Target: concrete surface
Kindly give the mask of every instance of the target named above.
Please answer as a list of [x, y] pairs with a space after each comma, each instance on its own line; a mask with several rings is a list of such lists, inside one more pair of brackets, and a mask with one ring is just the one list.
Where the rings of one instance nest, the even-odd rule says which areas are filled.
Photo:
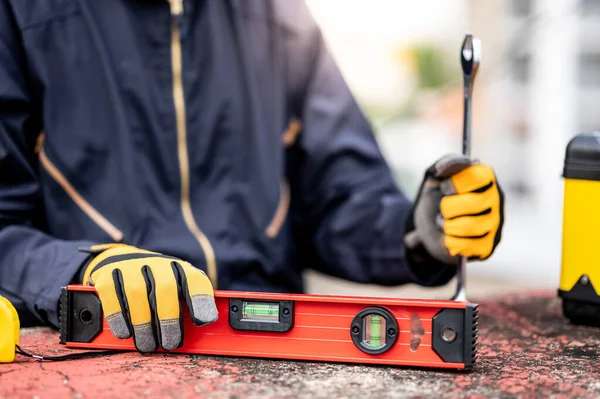
[[[561, 398], [565, 397], [600, 398], [600, 377], [598, 355], [600, 329], [571, 326], [562, 316], [559, 302], [554, 291], [488, 297], [480, 301], [480, 341], [477, 364], [471, 372], [455, 372], [402, 368], [304, 362], [263, 360], [163, 354], [143, 355], [132, 353], [66, 362], [43, 362], [19, 357], [17, 363], [0, 365], [0, 398], [85, 398], [108, 397], [131, 398], [145, 397], [160, 398], [362, 398], [401, 398], [492, 397], [497, 398], [546, 397]], [[31, 351], [46, 354], [61, 354], [67, 352], [58, 342], [57, 332], [46, 329], [29, 329], [22, 332], [21, 345]]]

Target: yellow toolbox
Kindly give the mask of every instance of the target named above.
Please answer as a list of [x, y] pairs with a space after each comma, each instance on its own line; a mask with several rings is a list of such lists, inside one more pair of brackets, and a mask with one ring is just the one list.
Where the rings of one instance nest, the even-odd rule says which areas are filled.
[[582, 133], [571, 139], [566, 150], [563, 175], [564, 179], [563, 227], [562, 238], [562, 257], [560, 283], [558, 294], [562, 299], [563, 311], [565, 317], [575, 324], [593, 326], [600, 326], [600, 133]]

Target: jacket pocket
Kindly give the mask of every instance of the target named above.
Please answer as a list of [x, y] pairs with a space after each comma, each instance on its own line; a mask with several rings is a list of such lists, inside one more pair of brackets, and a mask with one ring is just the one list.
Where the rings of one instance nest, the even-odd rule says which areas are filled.
[[43, 143], [43, 134], [41, 134], [36, 147], [41, 165], [52, 178], [66, 193], [77, 206], [101, 229], [116, 242], [121, 242], [123, 239], [123, 233], [94, 208], [75, 188], [47, 156], [44, 150]]
[[272, 239], [276, 238], [280, 231], [287, 217], [289, 211], [290, 199], [290, 191], [289, 184], [287, 180], [283, 180], [280, 184], [280, 196], [278, 205], [272, 217], [270, 222], [266, 228], [265, 233], [268, 238]]

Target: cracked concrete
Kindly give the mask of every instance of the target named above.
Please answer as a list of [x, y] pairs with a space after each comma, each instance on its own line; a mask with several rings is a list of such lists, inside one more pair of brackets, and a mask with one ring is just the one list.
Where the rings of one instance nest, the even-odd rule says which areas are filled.
[[[69, 384], [69, 379], [68, 375], [64, 373], [59, 370], [54, 370], [56, 373], [63, 377], [62, 381], [63, 385], [69, 388], [73, 397], [77, 399], [82, 399], [83, 397], [75, 388], [70, 385]], [[41, 369], [47, 371], [44, 367], [44, 363], [40, 361], [40, 367]]]
[[[470, 372], [460, 372], [388, 367], [165, 354], [143, 355], [131, 353], [71, 361], [41, 363], [34, 359], [20, 357], [17, 362], [0, 366], [0, 398], [51, 398], [55, 397], [86, 398], [104, 397], [137, 398], [141, 397], [164, 398], [204, 397], [209, 398], [345, 398], [478, 397], [510, 398], [535, 396], [593, 398], [600, 397], [598, 350], [600, 346], [600, 329], [572, 326], [561, 316], [560, 303], [553, 291], [533, 295], [518, 294], [480, 301], [480, 348], [477, 366]], [[21, 342], [24, 349], [43, 354], [68, 352], [58, 343], [57, 333], [46, 328], [32, 333], [26, 330]]]

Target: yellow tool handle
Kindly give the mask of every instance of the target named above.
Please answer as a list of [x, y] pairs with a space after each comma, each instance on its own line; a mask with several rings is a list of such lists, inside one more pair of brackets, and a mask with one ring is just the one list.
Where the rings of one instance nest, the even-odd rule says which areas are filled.
[[12, 304], [4, 297], [0, 296], [0, 363], [10, 363], [15, 360], [16, 352], [16, 346], [19, 342], [20, 321], [16, 310]]

